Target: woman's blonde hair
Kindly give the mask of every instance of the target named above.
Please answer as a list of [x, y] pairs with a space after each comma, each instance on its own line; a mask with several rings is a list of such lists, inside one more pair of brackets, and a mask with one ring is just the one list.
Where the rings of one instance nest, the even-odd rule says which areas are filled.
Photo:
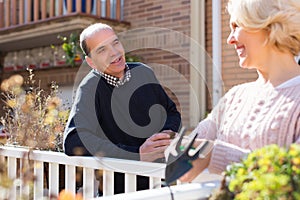
[[249, 31], [263, 29], [267, 30], [269, 33], [269, 37], [267, 43], [275, 46], [278, 50], [283, 51], [289, 51], [295, 56], [299, 55], [300, 51], [300, 0], [229, 0], [227, 7], [227, 9], [233, 21], [239, 26]]

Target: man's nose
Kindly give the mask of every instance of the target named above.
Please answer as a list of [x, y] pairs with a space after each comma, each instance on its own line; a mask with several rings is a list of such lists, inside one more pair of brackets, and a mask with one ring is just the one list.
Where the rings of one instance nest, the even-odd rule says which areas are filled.
[[119, 50], [115, 47], [113, 46], [114, 45], [110, 46], [110, 52], [111, 56], [114, 56], [119, 53]]

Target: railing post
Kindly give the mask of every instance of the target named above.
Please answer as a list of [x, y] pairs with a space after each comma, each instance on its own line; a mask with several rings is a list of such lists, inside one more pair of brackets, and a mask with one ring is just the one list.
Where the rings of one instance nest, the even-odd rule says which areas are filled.
[[41, 19], [44, 19], [42, 20], [46, 19], [47, 15], [47, 1], [49, 0], [42, 0], [41, 7]]
[[59, 192], [59, 164], [55, 163], [49, 163], [49, 194], [48, 194], [49, 196], [52, 195], [58, 196]]
[[103, 170], [103, 196], [113, 195], [114, 193], [114, 172], [112, 171], [107, 170]]
[[83, 184], [85, 188], [83, 188], [83, 198], [85, 199], [94, 197], [94, 193], [95, 189], [94, 185], [95, 179], [95, 173], [94, 169], [86, 168], [84, 166], [83, 171]]
[[25, 9], [24, 0], [19, 0], [19, 24], [21, 24], [19, 25], [24, 24], [24, 11]]
[[116, 0], [116, 18], [117, 20], [121, 20], [121, 0]]
[[[91, 0], [86, 0], [86, 6], [85, 4], [86, 9], [86, 13], [89, 14], [91, 13], [92, 9], [91, 4], [92, 6], [91, 2], [92, 4]], [[93, 3], [95, 4], [96, 2]], [[95, 6], [95, 5], [94, 5], [94, 6]]]
[[[79, 13], [83, 12], [82, 11], [82, 0], [76, 0], [76, 5], [75, 3], [76, 8], [76, 12]], [[73, 4], [72, 7], [70, 8], [73, 8]]]
[[64, 15], [63, 14], [63, 0], [58, 0], [58, 16]]
[[67, 165], [65, 167], [65, 189], [69, 192], [70, 192], [75, 195], [76, 191], [76, 181], [75, 176], [76, 172], [76, 168], [75, 166]]
[[55, 4], [54, 0], [50, 0], [50, 3], [49, 8], [50, 6], [49, 11], [49, 17], [54, 17], [55, 15]]
[[39, 200], [42, 199], [43, 195], [43, 188], [44, 178], [44, 174], [43, 170], [44, 170], [43, 162], [39, 161], [34, 161], [34, 173], [35, 177], [37, 177], [35, 181], [34, 182], [34, 198], [35, 200]]
[[105, 13], [106, 11], [106, 17], [109, 18], [111, 17], [111, 12], [110, 11], [111, 7], [110, 0], [106, 0], [106, 8]]
[[27, 23], [31, 22], [32, 12], [31, 5], [32, 5], [31, 1], [26, 1], [27, 3], [26, 8], [27, 6], [26, 15], [26, 21]]
[[157, 188], [161, 188], [161, 182], [162, 184], [161, 178], [151, 177], [150, 176], [149, 188], [152, 189]]
[[17, 1], [16, 0], [12, 0], [11, 8], [12, 14], [11, 18], [12, 16], [11, 23], [12, 25], [16, 25], [17, 23]]
[[[8, 163], [7, 167], [8, 171], [8, 177], [14, 181], [16, 179], [17, 167], [17, 159], [13, 157], [8, 157]], [[17, 187], [14, 183], [10, 193], [10, 197], [11, 199], [15, 199], [16, 198], [17, 188]]]
[[101, 5], [102, 7], [101, 2], [103, 1], [100, 0], [99, 1], [95, 1], [96, 11], [96, 15], [99, 17], [101, 17]]
[[5, 0], [7, 1], [3, 2], [5, 3], [5, 27], [9, 27], [11, 25], [10, 20], [11, 11], [10, 6], [10, 1]]
[[72, 11], [72, 5], [73, 7], [72, 2], [73, 4], [72, 0], [67, 0], [67, 13], [71, 13]]
[[136, 175], [130, 174], [125, 173], [125, 193], [131, 192], [135, 192], [136, 190]]

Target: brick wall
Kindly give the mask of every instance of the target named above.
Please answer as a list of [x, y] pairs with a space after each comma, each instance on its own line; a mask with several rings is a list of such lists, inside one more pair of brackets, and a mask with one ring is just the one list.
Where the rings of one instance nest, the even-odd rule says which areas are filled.
[[129, 36], [123, 38], [125, 49], [129, 50], [132, 54], [140, 56], [143, 62], [153, 68], [162, 85], [169, 89], [166, 91], [177, 104], [178, 109], [180, 109], [182, 116], [184, 125], [189, 125], [189, 70], [189, 46], [190, 24], [190, 0], [131, 0], [129, 1], [124, 1], [124, 20], [130, 22], [131, 24], [130, 30], [132, 31]]
[[[254, 70], [243, 69], [239, 67], [238, 58], [237, 54], [232, 45], [228, 45], [226, 41], [228, 36], [230, 33], [229, 22], [230, 18], [226, 10], [227, 1], [222, 0], [222, 32], [221, 30], [222, 35], [222, 78], [224, 86], [223, 91], [223, 95], [227, 91], [233, 86], [239, 84], [255, 80], [257, 77], [256, 71]], [[212, 56], [212, 0], [207, 0], [206, 3], [206, 49], [209, 55]], [[212, 108], [211, 104], [212, 78], [212, 64], [211, 60], [207, 60], [207, 69], [208, 91], [207, 99], [208, 107], [208, 111]]]
[[[143, 62], [150, 65], [154, 70], [158, 78], [167, 89], [168, 93], [177, 104], [183, 116], [183, 125], [189, 124], [189, 79], [190, 75], [189, 56], [190, 16], [190, 0], [124, 0], [124, 20], [131, 23], [129, 30], [121, 33], [121, 38], [125, 47], [131, 54], [140, 56]], [[225, 11], [226, 1], [222, 0], [222, 7], [222, 76], [225, 92], [233, 86], [237, 84], [254, 80], [257, 76], [255, 71], [251, 70], [241, 69], [238, 64], [238, 58], [233, 46], [226, 44], [226, 39], [230, 32], [229, 25], [229, 17]], [[76, 72], [65, 71], [60, 69], [52, 71], [42, 71], [37, 74], [37, 78], [41, 78], [45, 84], [49, 84], [52, 80], [56, 80], [59, 85], [73, 85]], [[206, 0], [206, 31], [205, 35], [206, 39], [206, 50], [211, 58], [212, 52], [212, 0]], [[212, 64], [211, 59], [207, 59], [207, 67], [206, 71], [207, 85], [207, 110], [211, 110], [212, 68]], [[118, 31], [122, 31], [122, 28], [114, 27]]]

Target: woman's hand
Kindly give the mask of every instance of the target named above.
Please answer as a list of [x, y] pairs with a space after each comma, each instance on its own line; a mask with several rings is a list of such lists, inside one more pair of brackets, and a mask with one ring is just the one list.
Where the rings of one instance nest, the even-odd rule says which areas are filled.
[[190, 182], [196, 178], [203, 170], [207, 168], [210, 160], [211, 155], [211, 151], [205, 158], [197, 158], [196, 160], [192, 161], [193, 168], [190, 170], [185, 174], [178, 179], [182, 182]]
[[[200, 152], [200, 158], [195, 159], [197, 160], [192, 161], [192, 169], [190, 170], [178, 179], [182, 182], [190, 182], [196, 178], [201, 172], [208, 167], [210, 160], [212, 152], [213, 143], [210, 143], [204, 150], [203, 152]], [[204, 141], [201, 139], [196, 139], [195, 142], [194, 147], [196, 148]], [[201, 154], [205, 156], [204, 158], [201, 158]]]

